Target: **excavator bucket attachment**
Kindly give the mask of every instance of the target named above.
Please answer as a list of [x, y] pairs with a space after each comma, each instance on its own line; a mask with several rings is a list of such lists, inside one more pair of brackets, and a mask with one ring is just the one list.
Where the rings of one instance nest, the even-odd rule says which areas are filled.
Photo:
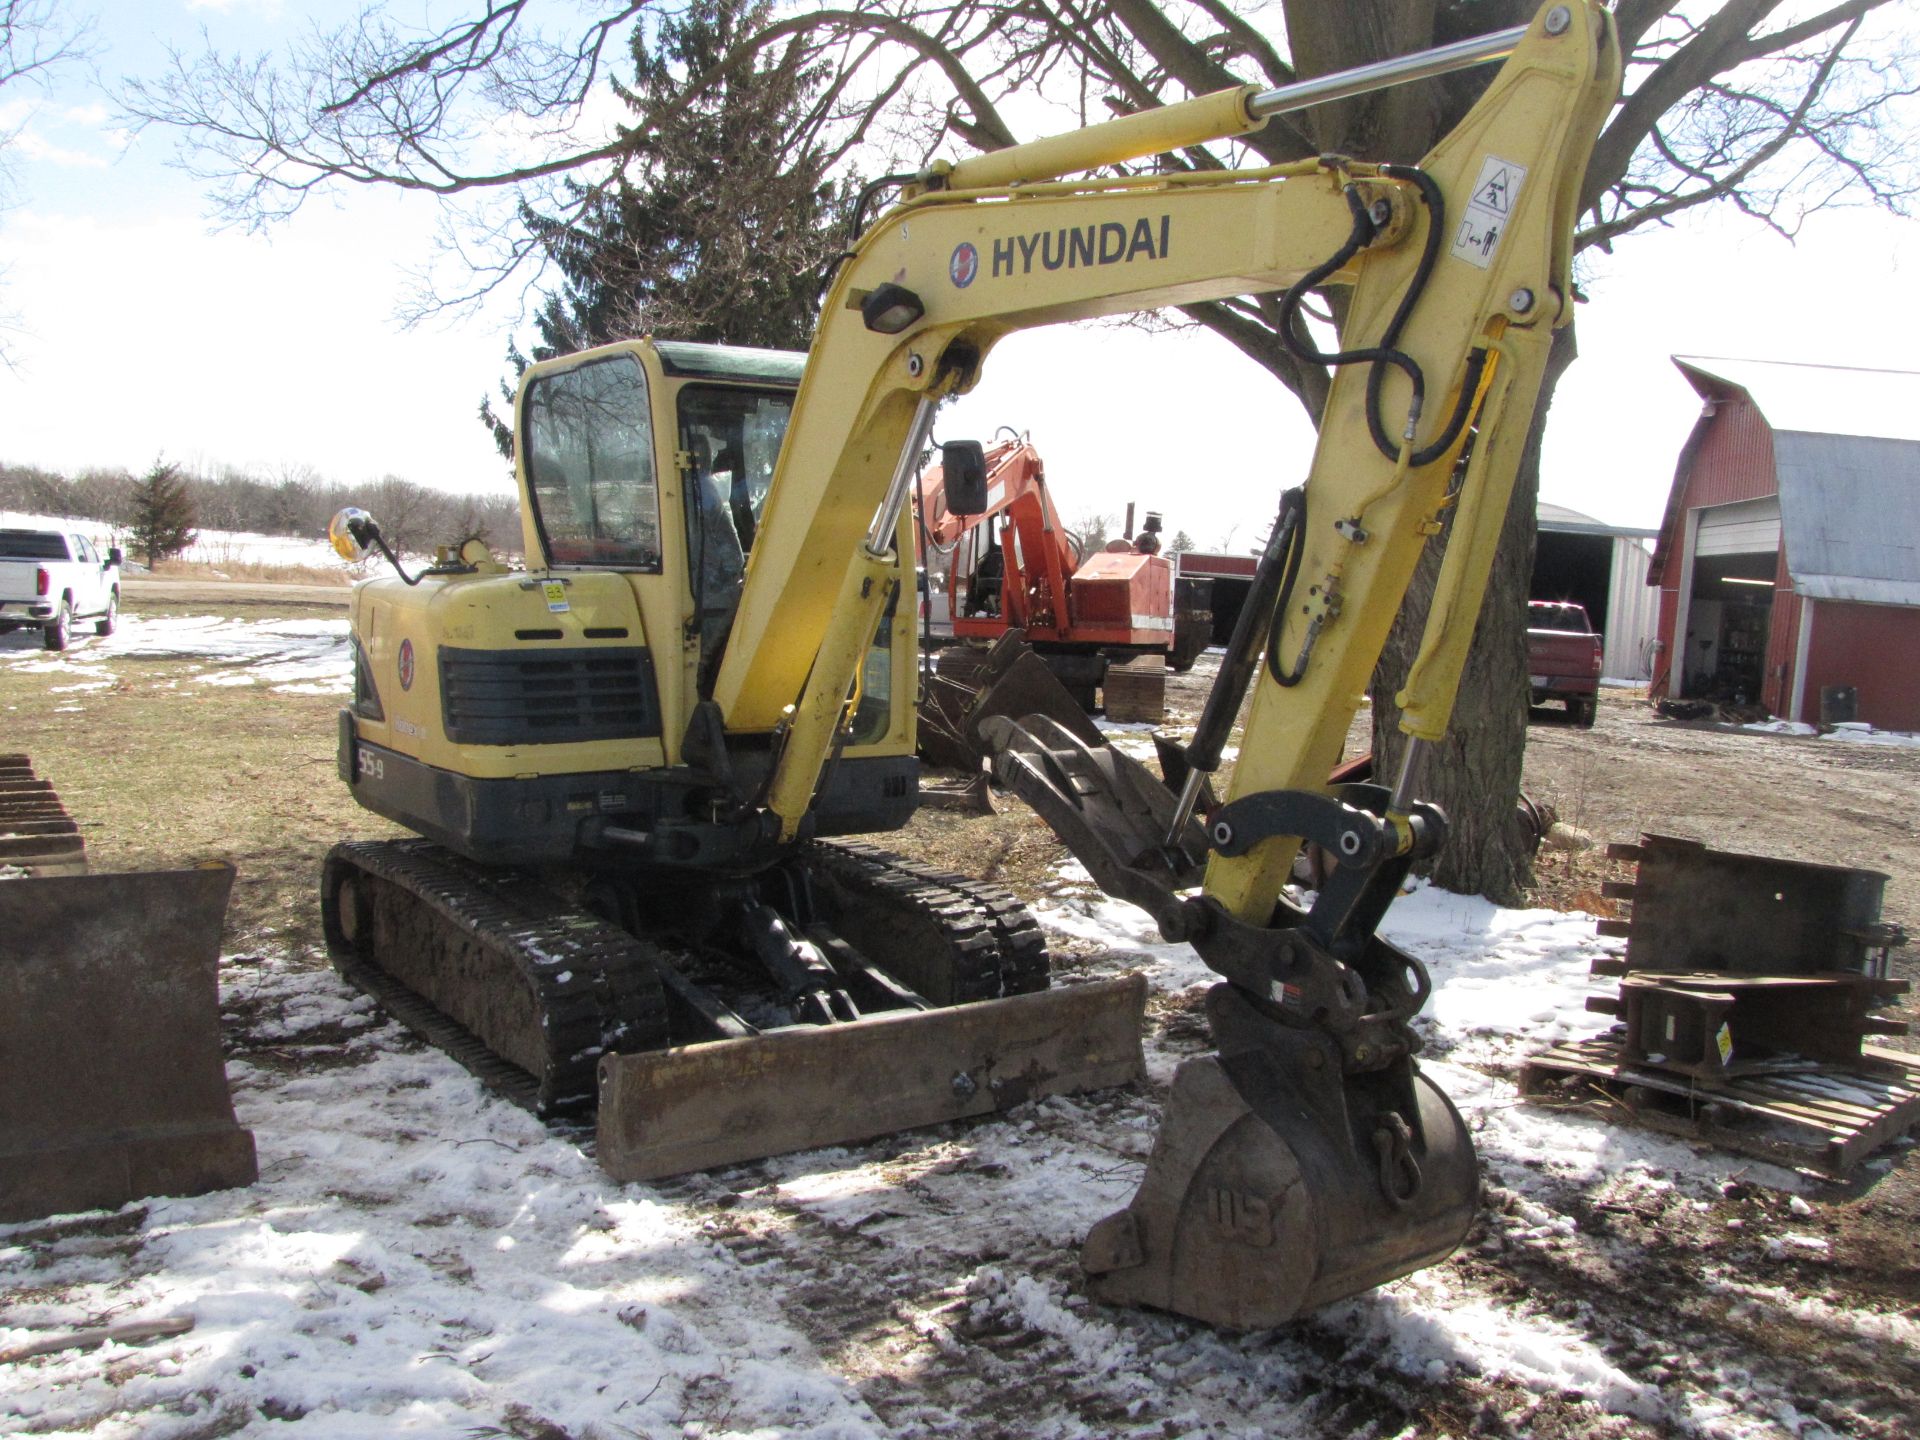
[[601, 1166], [621, 1182], [654, 1179], [793, 1151], [864, 1141], [887, 1133], [993, 1113], [1035, 1098], [1126, 1084], [1142, 1075], [1141, 1030], [1147, 982], [1137, 976], [937, 1009], [891, 1012], [843, 1024], [802, 1027], [648, 1053], [604, 1056], [601, 1061], [597, 1153]]
[[223, 864], [179, 871], [44, 876], [0, 881], [0, 1223], [122, 1204], [143, 1196], [195, 1194], [252, 1183], [257, 1177], [253, 1136], [237, 1124], [223, 1065], [216, 974], [222, 925], [235, 871]]
[[[1341, 1083], [1336, 1045], [1304, 1030], [1249, 1033], [1247, 1003], [1228, 985], [1210, 991], [1208, 1009], [1221, 1052], [1181, 1064], [1143, 1182], [1129, 1205], [1092, 1228], [1081, 1255], [1093, 1295], [1111, 1303], [1152, 1306], [1232, 1329], [1266, 1328], [1286, 1323], [1307, 1310], [1363, 1291], [1444, 1259], [1461, 1242], [1474, 1215], [1479, 1182], [1471, 1140], [1453, 1104], [1423, 1075], [1410, 1071], [1393, 1078], [1411, 1090], [1412, 1105], [1390, 1110], [1376, 1103], [1372, 1087]], [[1407, 1109], [1416, 1115], [1413, 1125], [1379, 1123]]]
[[937, 672], [927, 677], [919, 713], [920, 750], [930, 764], [973, 772], [993, 751], [982, 739], [982, 723], [994, 718], [1044, 714], [1089, 745], [1102, 744], [1102, 736], [1081, 703], [1028, 644], [1022, 630], [1012, 628], [984, 652], [967, 647], [952, 647], [940, 653]]
[[[1236, 981], [1210, 990], [1206, 1012], [1218, 1052], [1180, 1066], [1144, 1180], [1129, 1206], [1093, 1227], [1081, 1254], [1093, 1294], [1112, 1303], [1152, 1306], [1229, 1328], [1265, 1328], [1439, 1261], [1457, 1246], [1472, 1220], [1479, 1185], [1471, 1139], [1448, 1099], [1414, 1066], [1408, 1041], [1382, 1060], [1376, 1048], [1398, 1037], [1381, 1012], [1414, 1013], [1429, 987], [1419, 963], [1372, 936], [1335, 965], [1316, 951], [1309, 913], [1288, 911], [1296, 926], [1273, 929], [1237, 923], [1215, 903], [1185, 893], [1201, 876], [1193, 859], [1207, 848], [1198, 823], [1186, 820], [1177, 845], [1165, 844], [1176, 806], [1169, 786], [1110, 746], [1088, 747], [1044, 718], [989, 721], [983, 731], [999, 752], [995, 774], [1035, 809], [1107, 892], [1153, 913], [1168, 939], [1190, 939], [1211, 968]], [[1322, 813], [1350, 825], [1360, 813], [1329, 803]], [[1300, 1018], [1317, 1014], [1338, 1020], [1344, 1032]]]

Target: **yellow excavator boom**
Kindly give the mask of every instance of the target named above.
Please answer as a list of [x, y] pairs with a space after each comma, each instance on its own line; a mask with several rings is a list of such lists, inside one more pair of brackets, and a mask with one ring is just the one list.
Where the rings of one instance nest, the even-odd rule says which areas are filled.
[[[769, 731], [798, 705], [775, 787], [790, 831], [824, 762], [878, 598], [873, 551], [864, 544], [931, 402], [971, 387], [995, 342], [1017, 329], [1292, 287], [1350, 238], [1354, 199], [1377, 214], [1369, 243], [1316, 283], [1354, 286], [1345, 331], [1349, 346], [1382, 333], [1404, 296], [1419, 297], [1395, 343], [1427, 376], [1426, 410], [1410, 450], [1417, 455], [1453, 414], [1463, 384], [1483, 387], [1468, 403], [1484, 428], [1518, 397], [1529, 412], [1552, 330], [1571, 319], [1571, 222], [1591, 143], [1619, 88], [1619, 60], [1607, 12], [1590, 4], [1543, 9], [1472, 114], [1412, 171], [1331, 159], [1255, 170], [1067, 180], [1054, 177], [1246, 131], [1259, 92], [1242, 88], [959, 163], [866, 231], [828, 296], [714, 693], [730, 732]], [[1290, 719], [1236, 781], [1237, 791], [1305, 786], [1329, 770], [1445, 492], [1466, 427], [1438, 454], [1404, 466], [1370, 439], [1368, 409], [1392, 418], [1396, 437], [1411, 397], [1397, 369], [1370, 400], [1368, 377], [1354, 366], [1337, 374], [1308, 486], [1322, 514], [1354, 523], [1313, 528], [1301, 564], [1318, 610], [1289, 615], [1280, 646], [1297, 654], [1311, 629], [1316, 662], [1304, 689], [1280, 698], [1271, 680], [1258, 688], [1260, 714], [1283, 702]], [[1460, 546], [1442, 594], [1457, 598], [1410, 695], [1409, 721], [1428, 739], [1444, 730], [1448, 702], [1490, 556], [1478, 540]], [[1271, 904], [1291, 858], [1284, 843], [1218, 867], [1209, 884], [1248, 919]], [[1474, 525], [1497, 530], [1526, 426], [1489, 426], [1492, 451], [1478, 458]], [[914, 314], [899, 331], [877, 328], [868, 311], [885, 286]], [[1444, 220], [1423, 204], [1423, 184], [1445, 198]], [[1429, 228], [1445, 223], [1436, 258], [1426, 257]]]

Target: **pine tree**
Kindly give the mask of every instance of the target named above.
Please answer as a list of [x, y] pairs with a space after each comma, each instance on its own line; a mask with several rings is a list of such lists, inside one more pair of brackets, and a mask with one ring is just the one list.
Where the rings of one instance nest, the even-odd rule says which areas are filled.
[[1186, 531], [1180, 529], [1169, 543], [1167, 548], [1170, 554], [1180, 554], [1190, 552], [1196, 548], [1195, 543]]
[[134, 485], [131, 498], [130, 546], [145, 554], [148, 569], [154, 568], [158, 560], [180, 553], [194, 542], [196, 517], [194, 506], [179, 468], [161, 459]]
[[[529, 363], [632, 335], [799, 350], [809, 344], [821, 289], [841, 249], [848, 190], [825, 178], [830, 158], [817, 148], [788, 150], [820, 82], [821, 70], [801, 63], [796, 51], [757, 53], [684, 108], [670, 104], [694, 77], [718, 68], [740, 37], [763, 27], [771, 8], [762, 0], [696, 0], [682, 15], [660, 22], [650, 48], [644, 24], [633, 36], [634, 85], [614, 87], [632, 109], [671, 116], [665, 123], [632, 134], [629, 159], [612, 182], [598, 189], [568, 181], [569, 197], [587, 202], [575, 220], [562, 221], [523, 205], [519, 222], [563, 277], [559, 289], [545, 295], [533, 322], [538, 338], [529, 355], [509, 345], [513, 382]], [[503, 455], [512, 456], [512, 428], [483, 400], [481, 413]], [[501, 392], [511, 401], [512, 380]]]

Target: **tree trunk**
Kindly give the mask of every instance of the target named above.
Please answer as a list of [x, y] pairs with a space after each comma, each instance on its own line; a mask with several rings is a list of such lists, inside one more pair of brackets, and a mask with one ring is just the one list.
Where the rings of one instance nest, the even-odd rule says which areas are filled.
[[[1441, 807], [1449, 822], [1447, 845], [1426, 867], [1436, 884], [1459, 893], [1479, 893], [1503, 905], [1519, 904], [1531, 879], [1531, 857], [1517, 810], [1527, 726], [1526, 611], [1535, 543], [1541, 448], [1547, 414], [1558, 381], [1578, 352], [1571, 327], [1556, 333], [1447, 735], [1429, 754], [1418, 789], [1419, 797]], [[1394, 701], [1417, 653], [1440, 564], [1443, 546], [1434, 544], [1425, 553], [1372, 679], [1373, 743], [1377, 777], [1389, 785], [1398, 773], [1406, 742]]]

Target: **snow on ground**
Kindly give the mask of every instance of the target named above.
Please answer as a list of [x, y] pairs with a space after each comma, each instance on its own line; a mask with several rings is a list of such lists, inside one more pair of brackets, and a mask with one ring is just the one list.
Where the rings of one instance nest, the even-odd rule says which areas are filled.
[[[784, 1158], [679, 1181], [618, 1186], [600, 1172], [578, 1142], [494, 1098], [451, 1061], [413, 1042], [326, 970], [272, 955], [223, 963], [235, 1105], [260, 1146], [261, 1181], [242, 1191], [144, 1202], [48, 1241], [36, 1225], [0, 1227], [0, 1351], [51, 1328], [189, 1314], [196, 1326], [178, 1340], [59, 1354], [6, 1367], [0, 1430], [109, 1439], [233, 1433], [282, 1436], [752, 1437], [993, 1434], [1319, 1436], [1328, 1384], [1429, 1386], [1458, 1376], [1507, 1387], [1515, 1407], [1577, 1391], [1598, 1408], [1729, 1440], [1781, 1433], [1764, 1416], [1706, 1390], [1667, 1398], [1621, 1371], [1595, 1342], [1533, 1302], [1483, 1294], [1454, 1266], [1435, 1267], [1272, 1334], [1234, 1337], [1161, 1316], [1091, 1305], [1078, 1290], [1071, 1247], [1134, 1190], [1158, 1120], [1158, 1102], [1141, 1090], [1049, 1100], [993, 1121]], [[1543, 1040], [1588, 1032], [1586, 964], [1610, 948], [1581, 917], [1496, 907], [1421, 887], [1395, 906], [1387, 933], [1432, 967], [1431, 1070], [1467, 1115], [1494, 1195], [1508, 1197], [1485, 1245], [1552, 1249], [1571, 1243], [1574, 1219], [1553, 1209], [1551, 1181], [1581, 1176], [1612, 1192], [1710, 1190], [1736, 1168], [1684, 1145], [1518, 1104], [1504, 1069]], [[1115, 968], [1144, 968], [1162, 993], [1205, 984], [1209, 974], [1186, 946], [1164, 945], [1138, 913], [1105, 898], [1068, 862], [1038, 911], [1056, 936], [1110, 946]], [[1017, 1424], [989, 1432], [979, 1407], [1004, 1403], [1019, 1395]], [[1154, 1044], [1153, 1072], [1166, 1076], [1174, 1059]]]
[[[194, 543], [176, 557], [188, 563], [210, 565], [217, 572], [220, 566], [263, 565], [298, 567], [334, 571], [357, 577], [366, 574], [376, 561], [349, 563], [341, 558], [324, 535], [306, 537], [198, 529]], [[97, 520], [7, 510], [0, 513], [0, 528], [54, 529], [85, 536], [103, 551], [116, 544], [127, 550], [129, 560], [138, 561], [145, 557], [133, 554], [125, 530]]]
[[39, 631], [18, 631], [0, 638], [0, 664], [52, 677], [51, 690], [80, 692], [109, 688], [140, 662], [163, 660], [188, 662], [179, 683], [190, 685], [264, 685], [287, 694], [346, 694], [353, 688], [347, 618], [297, 619], [226, 619], [210, 616], [142, 616], [122, 613], [114, 635], [99, 638], [83, 622], [65, 652], [45, 651]]
[[1920, 734], [1915, 733], [1877, 730], [1871, 724], [1864, 722], [1844, 722], [1836, 725], [1821, 737], [1825, 740], [1854, 743], [1913, 747], [1920, 746]]
[[1834, 725], [1824, 733], [1815, 725], [1785, 720], [1773, 720], [1736, 727], [1744, 731], [1807, 738], [1816, 736], [1827, 741], [1848, 743], [1910, 747], [1920, 746], [1920, 733], [1878, 730], [1868, 722], [1842, 722]]
[[[194, 1332], [158, 1345], [50, 1357], [16, 1369], [0, 1412], [34, 1433], [164, 1437], [226, 1414], [273, 1417], [273, 1435], [865, 1436], [967, 1432], [964, 1404], [942, 1408], [940, 1375], [923, 1378], [925, 1397], [899, 1412], [868, 1402], [808, 1317], [877, 1289], [876, 1309], [938, 1360], [976, 1331], [1021, 1327], [1050, 1368], [1130, 1416], [1127, 1431], [1090, 1424], [1036, 1393], [1026, 1434], [1140, 1434], [1317, 1435], [1302, 1379], [1322, 1366], [1309, 1342], [1282, 1334], [1252, 1342], [1156, 1317], [1088, 1306], [1059, 1261], [1093, 1222], [1132, 1193], [1157, 1115], [1145, 1097], [1076, 1097], [1025, 1107], [1003, 1121], [792, 1157], [668, 1185], [613, 1185], [572, 1142], [490, 1096], [447, 1059], [409, 1043], [329, 974], [268, 957], [227, 962], [227, 1005], [247, 1017], [242, 1057], [229, 1066], [240, 1114], [260, 1143], [262, 1180], [247, 1191], [147, 1203], [137, 1228], [64, 1244], [50, 1264], [0, 1230], [0, 1281], [16, 1288], [0, 1349], [49, 1326], [192, 1313]], [[1538, 1198], [1551, 1178], [1581, 1177], [1623, 1191], [1717, 1186], [1735, 1167], [1684, 1145], [1518, 1104], [1499, 1070], [1539, 1043], [1597, 1027], [1582, 1008], [1588, 961], [1609, 948], [1579, 916], [1508, 910], [1422, 888], [1395, 906], [1388, 933], [1433, 969], [1432, 1070], [1473, 1126], [1493, 1191], [1514, 1196], [1490, 1245], [1564, 1246], [1574, 1223]], [[1546, 1396], [1577, 1389], [1603, 1410], [1730, 1437], [1775, 1433], [1736, 1405], [1703, 1393], [1675, 1413], [1563, 1319], [1476, 1292], [1450, 1267], [1438, 1267], [1320, 1313], [1315, 1332], [1414, 1384], [1466, 1373]], [[1188, 947], [1163, 944], [1137, 913], [1099, 896], [1069, 861], [1039, 913], [1057, 935], [1106, 944], [1168, 992], [1207, 982]]]

